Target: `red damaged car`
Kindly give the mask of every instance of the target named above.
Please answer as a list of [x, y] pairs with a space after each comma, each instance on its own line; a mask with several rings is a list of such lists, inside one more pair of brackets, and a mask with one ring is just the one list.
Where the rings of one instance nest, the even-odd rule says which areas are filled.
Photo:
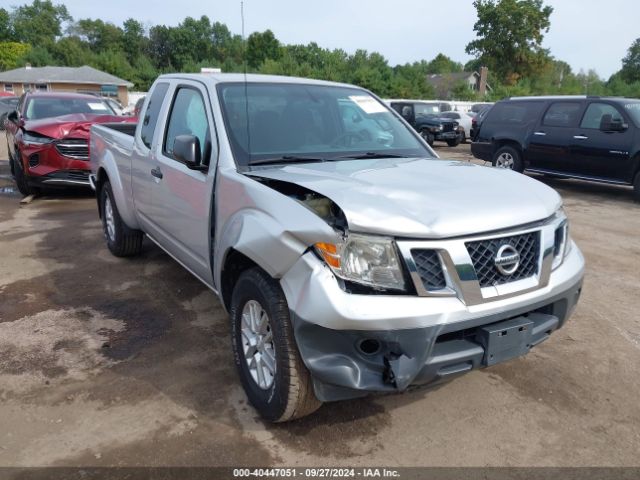
[[89, 186], [89, 135], [91, 125], [96, 123], [135, 122], [137, 118], [117, 116], [107, 103], [100, 98], [92, 95], [71, 93], [29, 92], [22, 96], [16, 110], [8, 115], [6, 123], [7, 139], [11, 171], [20, 192], [24, 195], [36, 194], [40, 187]]

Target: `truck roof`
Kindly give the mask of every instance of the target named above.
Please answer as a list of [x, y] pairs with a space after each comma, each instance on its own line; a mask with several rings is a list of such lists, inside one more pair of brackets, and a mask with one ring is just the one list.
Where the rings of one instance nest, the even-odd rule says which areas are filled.
[[172, 79], [188, 79], [218, 83], [237, 83], [241, 82], [254, 83], [275, 83], [324, 85], [329, 86], [337, 86], [354, 88], [360, 88], [353, 85], [342, 83], [320, 80], [306, 78], [285, 76], [256, 74], [232, 73], [195, 73], [191, 74], [183, 73], [162, 74], [159, 78]]
[[510, 101], [525, 101], [529, 100], [533, 101], [538, 100], [574, 100], [597, 99], [601, 99], [613, 101], [624, 101], [633, 100], [637, 101], [638, 99], [629, 98], [612, 96], [602, 96], [580, 95], [550, 95], [546, 96], [520, 96], [510, 97], [503, 100]]

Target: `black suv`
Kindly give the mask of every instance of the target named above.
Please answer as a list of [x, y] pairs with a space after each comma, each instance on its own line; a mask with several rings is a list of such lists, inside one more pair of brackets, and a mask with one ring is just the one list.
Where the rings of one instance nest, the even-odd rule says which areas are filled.
[[445, 142], [452, 147], [459, 145], [464, 137], [464, 129], [455, 121], [450, 118], [444, 118], [439, 116], [447, 104], [436, 102], [408, 101], [407, 100], [392, 100], [387, 103], [395, 110], [425, 139], [430, 146], [433, 146], [434, 141], [441, 141]]
[[640, 100], [620, 98], [582, 97], [563, 96], [559, 97], [531, 97], [513, 98], [497, 102], [477, 129], [471, 149], [474, 156], [485, 161], [491, 161], [494, 166], [512, 169], [521, 172], [525, 170], [557, 176], [633, 186], [636, 199], [640, 202]]

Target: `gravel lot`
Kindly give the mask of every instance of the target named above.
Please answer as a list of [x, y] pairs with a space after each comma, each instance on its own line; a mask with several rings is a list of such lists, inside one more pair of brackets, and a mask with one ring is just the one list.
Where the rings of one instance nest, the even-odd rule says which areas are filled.
[[[273, 426], [262, 423], [247, 404], [232, 364], [228, 321], [215, 297], [167, 255], [149, 243], [141, 257], [127, 261], [112, 257], [104, 245], [94, 199], [85, 193], [42, 197], [23, 207], [12, 188], [6, 160], [0, 160], [0, 426], [0, 466], [200, 465], [267, 466], [349, 465], [422, 466], [636, 466], [640, 464], [640, 317], [640, 205], [633, 204], [629, 189], [539, 177], [562, 193], [571, 222], [572, 234], [589, 262], [581, 303], [569, 324], [526, 357], [468, 375], [438, 389], [326, 405], [313, 416], [291, 424]], [[468, 144], [455, 149], [437, 148], [441, 156], [470, 160]]]

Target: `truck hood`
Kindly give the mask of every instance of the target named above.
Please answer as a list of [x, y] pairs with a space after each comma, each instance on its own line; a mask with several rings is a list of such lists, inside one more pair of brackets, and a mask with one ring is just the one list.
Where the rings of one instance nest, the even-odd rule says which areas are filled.
[[106, 115], [82, 114], [69, 114], [69, 115], [26, 121], [24, 125], [24, 130], [36, 132], [42, 135], [52, 138], [59, 139], [67, 137], [82, 138], [88, 138], [91, 125], [98, 123], [120, 122], [127, 121], [135, 121], [128, 118], [125, 121], [122, 116]]
[[562, 204], [560, 196], [551, 188], [522, 174], [507, 170], [485, 167], [465, 162], [430, 159], [366, 159], [272, 167], [251, 171], [249, 175], [278, 180], [296, 184], [323, 195], [335, 202], [344, 212], [351, 231], [374, 233], [399, 237], [428, 238], [443, 238], [474, 234], [508, 228], [542, 220], [551, 216]]

